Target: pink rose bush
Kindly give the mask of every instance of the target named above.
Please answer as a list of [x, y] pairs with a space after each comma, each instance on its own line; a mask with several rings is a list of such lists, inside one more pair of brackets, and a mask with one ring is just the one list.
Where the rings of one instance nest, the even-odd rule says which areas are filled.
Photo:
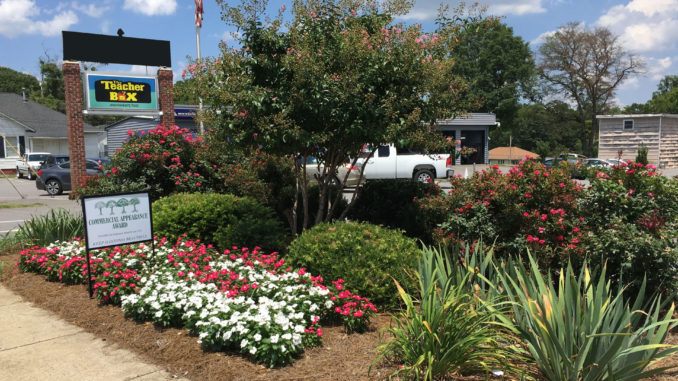
[[[318, 346], [322, 340], [322, 322], [342, 321], [348, 332], [361, 332], [367, 329], [370, 318], [378, 311], [370, 301], [345, 289], [341, 279], [325, 285], [321, 276], [314, 276], [303, 269], [291, 269], [276, 253], [266, 254], [254, 249], [234, 247], [221, 253], [197, 241], [178, 240], [173, 246], [164, 238], [156, 241], [154, 254], [150, 245], [144, 244], [90, 251], [92, 274], [96, 297], [103, 303], [119, 304], [128, 316], [140, 321], [151, 321], [161, 326], [186, 327], [197, 336], [203, 348], [210, 350], [235, 350], [271, 367], [288, 364], [307, 347]], [[21, 271], [45, 274], [49, 280], [73, 284], [87, 283], [87, 270], [84, 242], [77, 240], [69, 242], [57, 242], [44, 248], [37, 247], [21, 252], [18, 265]]]

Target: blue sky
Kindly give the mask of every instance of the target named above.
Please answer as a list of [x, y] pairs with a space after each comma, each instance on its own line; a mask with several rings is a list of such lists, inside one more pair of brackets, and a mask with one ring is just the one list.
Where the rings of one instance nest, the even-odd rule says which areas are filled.
[[[196, 47], [193, 0], [0, 0], [0, 66], [39, 76], [38, 58], [46, 55], [59, 60], [62, 56], [61, 30], [114, 35], [118, 28], [123, 28], [127, 37], [170, 40], [172, 53], [172, 67], [176, 80], [188, 62], [187, 56], [196, 57]], [[490, 14], [504, 17], [504, 21], [534, 49], [544, 37], [568, 22], [582, 22], [588, 27], [605, 26], [618, 36], [623, 46], [630, 52], [643, 58], [647, 66], [645, 74], [628, 80], [617, 92], [617, 103], [622, 106], [635, 102], [644, 103], [650, 98], [660, 79], [669, 74], [678, 74], [678, 49], [675, 36], [678, 36], [678, 0], [485, 0], [480, 3], [488, 5]], [[202, 56], [217, 56], [219, 41], [232, 39], [231, 34], [221, 19], [219, 5], [213, 0], [204, 0], [205, 13], [201, 37]], [[411, 13], [404, 18], [409, 23], [419, 22], [430, 31], [441, 0], [417, 0]], [[105, 71], [145, 73], [155, 73], [156, 68], [110, 65], [99, 69]], [[277, 10], [284, 2], [290, 8], [292, 0], [270, 0], [270, 9]], [[453, 9], [459, 2], [447, 0], [447, 4]]]

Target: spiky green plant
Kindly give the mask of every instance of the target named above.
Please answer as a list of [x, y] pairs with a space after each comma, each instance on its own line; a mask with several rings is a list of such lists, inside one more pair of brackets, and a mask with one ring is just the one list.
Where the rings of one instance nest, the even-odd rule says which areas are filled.
[[642, 379], [664, 371], [670, 367], [647, 370], [648, 366], [677, 351], [678, 347], [663, 343], [668, 333], [678, 322], [672, 318], [674, 310], [673, 304], [662, 315], [663, 305], [658, 297], [646, 304], [644, 281], [633, 305], [623, 299], [621, 288], [614, 294], [610, 288], [610, 282], [606, 280], [604, 266], [596, 281], [587, 266], [583, 267], [578, 277], [570, 264], [566, 269], [561, 269], [557, 284], [552, 283], [551, 277], [542, 275], [533, 257], [528, 253], [529, 269], [519, 260], [510, 260], [498, 273], [501, 283], [513, 304], [512, 317], [516, 330], [527, 345], [530, 353], [548, 379], [554, 381], [600, 381], [607, 380], [628, 381]]
[[84, 237], [84, 223], [81, 216], [72, 214], [63, 208], [50, 210], [46, 215], [34, 217], [20, 225], [12, 238], [16, 242], [26, 246], [38, 245], [41, 246], [46, 246], [58, 240], [65, 241], [70, 240], [74, 237]]
[[510, 345], [512, 341], [510, 335], [497, 318], [505, 306], [492, 300], [484, 300], [475, 293], [471, 281], [473, 274], [456, 261], [451, 261], [435, 249], [424, 248], [416, 276], [418, 283], [418, 300], [410, 295], [396, 282], [396, 287], [406, 307], [405, 311], [392, 315], [392, 326], [386, 330], [394, 337], [378, 347], [379, 355], [374, 363], [385, 357], [393, 359], [404, 365], [392, 375], [402, 374], [407, 377], [429, 380], [438, 379], [450, 374], [479, 371], [489, 372], [494, 369], [509, 369], [518, 356], [517, 351]]

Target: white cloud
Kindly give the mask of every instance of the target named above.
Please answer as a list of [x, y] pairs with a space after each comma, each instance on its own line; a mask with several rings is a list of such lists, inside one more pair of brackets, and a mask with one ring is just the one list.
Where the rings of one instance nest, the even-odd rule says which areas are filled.
[[74, 9], [79, 11], [89, 16], [94, 18], [98, 18], [102, 16], [106, 12], [111, 8], [104, 6], [98, 7], [94, 4], [82, 5], [74, 1], [70, 4]]
[[541, 34], [535, 39], [529, 42], [531, 46], [539, 45], [545, 42], [546, 38], [552, 36], [557, 32], [555, 31], [548, 31]]
[[[487, 5], [489, 8], [488, 13], [496, 16], [515, 15], [542, 13], [547, 10], [542, 6], [542, 0], [486, 0], [479, 3], [482, 5]], [[417, 0], [409, 14], [400, 18], [407, 20], [419, 20], [417, 21], [434, 20], [438, 15], [438, 11], [442, 0]], [[452, 11], [456, 4], [450, 4], [450, 11]], [[466, 3], [468, 6], [474, 2], [468, 1]]]
[[673, 64], [673, 61], [671, 57], [657, 58], [647, 57], [643, 59], [645, 60], [647, 73], [646, 74], [649, 78], [655, 81], [658, 81], [665, 77], [669, 72], [669, 70]]
[[678, 32], [678, 19], [669, 19], [654, 23], [639, 23], [631, 25], [625, 28], [623, 33], [620, 39], [623, 45], [628, 49], [635, 52], [639, 52], [656, 51], [672, 47], [675, 42], [675, 37]]
[[652, 16], [656, 14], [660, 14], [673, 11], [674, 13], [678, 5], [678, 0], [633, 0], [626, 6], [629, 10], [642, 13], [647, 16]]
[[626, 49], [635, 52], [649, 52], [665, 50], [674, 47], [675, 36], [678, 32], [678, 0], [631, 0], [625, 5], [617, 5], [611, 8], [597, 20], [596, 25], [605, 27], [620, 36], [620, 41]]
[[36, 20], [40, 15], [41, 11], [32, 0], [0, 0], [0, 35], [8, 37], [16, 37], [23, 34], [39, 34], [45, 36], [52, 36], [59, 35], [61, 31], [67, 29], [78, 22], [78, 16], [72, 11], [63, 11], [58, 13], [48, 20]]
[[136, 13], [140, 13], [148, 16], [163, 15], [170, 15], [175, 12], [177, 5], [176, 0], [125, 0], [123, 7], [126, 10], [130, 10]]
[[111, 21], [109, 20], [104, 20], [101, 24], [101, 32], [104, 34], [110, 34], [111, 32]]
[[239, 45], [240, 43], [239, 41], [242, 36], [243, 35], [239, 32], [235, 31], [225, 31], [221, 34], [220, 38], [225, 44], [230, 45], [235, 45], [233, 44]]

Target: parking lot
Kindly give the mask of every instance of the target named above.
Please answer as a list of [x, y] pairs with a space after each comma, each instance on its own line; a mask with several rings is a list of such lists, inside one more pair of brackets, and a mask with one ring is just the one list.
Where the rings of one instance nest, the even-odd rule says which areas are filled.
[[7, 204], [24, 204], [29, 205], [39, 203], [45, 205], [25, 207], [0, 209], [0, 234], [4, 234], [8, 231], [15, 229], [22, 223], [33, 216], [43, 215], [56, 208], [63, 208], [73, 212], [81, 212], [80, 202], [68, 199], [68, 192], [58, 196], [50, 196], [43, 190], [36, 190], [35, 181], [31, 180], [11, 178], [0, 178], [0, 203]]

